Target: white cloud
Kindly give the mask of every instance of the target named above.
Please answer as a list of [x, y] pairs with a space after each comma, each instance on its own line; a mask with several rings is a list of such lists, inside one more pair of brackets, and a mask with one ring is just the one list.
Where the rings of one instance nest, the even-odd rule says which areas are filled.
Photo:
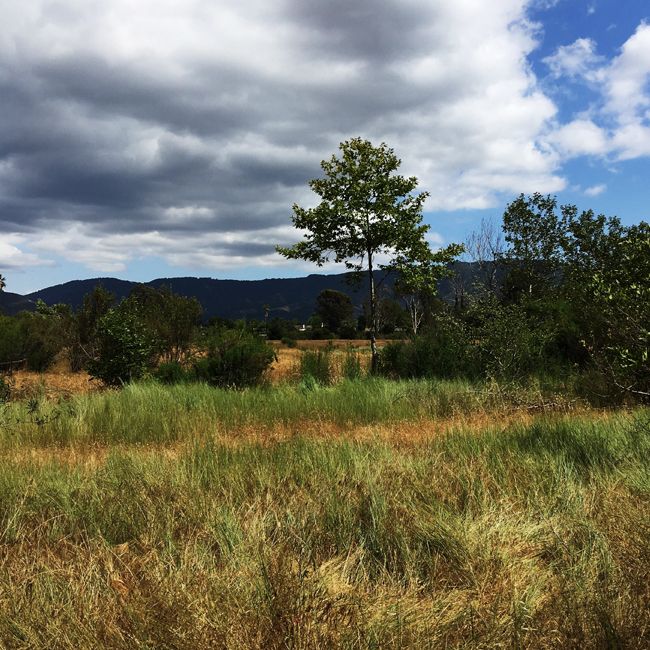
[[572, 157], [582, 155], [605, 155], [611, 148], [607, 132], [589, 119], [577, 119], [560, 127], [549, 136], [549, 141], [560, 150], [565, 157]]
[[588, 117], [580, 116], [568, 123], [559, 126], [549, 134], [548, 140], [565, 157], [584, 155], [606, 156], [618, 161], [650, 156], [650, 25], [642, 22], [631, 37], [622, 46], [619, 54], [609, 61], [597, 55], [595, 43], [588, 39], [579, 39], [571, 45], [560, 47], [554, 55], [545, 59], [556, 77], [562, 76], [584, 80], [599, 93], [599, 101], [590, 107]]
[[31, 267], [52, 265], [50, 261], [39, 257], [32, 253], [27, 253], [19, 246], [25, 243], [26, 237], [16, 233], [10, 233], [8, 234], [0, 234], [0, 271], [7, 269], [23, 269]]
[[584, 192], [585, 195], [591, 197], [595, 197], [600, 195], [607, 190], [607, 186], [604, 184], [599, 184], [585, 189]]
[[596, 54], [596, 43], [592, 39], [586, 38], [579, 38], [573, 43], [569, 45], [559, 47], [554, 54], [543, 59], [543, 62], [547, 64], [555, 77], [565, 76], [574, 77], [582, 76], [587, 78], [591, 76], [594, 69], [604, 61], [604, 57], [600, 56]]

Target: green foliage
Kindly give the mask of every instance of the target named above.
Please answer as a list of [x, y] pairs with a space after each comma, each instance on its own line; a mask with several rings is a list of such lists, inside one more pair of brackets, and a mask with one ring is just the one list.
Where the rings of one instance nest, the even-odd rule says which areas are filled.
[[364, 375], [361, 360], [359, 354], [355, 352], [352, 348], [348, 348], [343, 361], [342, 374], [344, 378], [351, 381], [361, 379]]
[[[587, 357], [610, 386], [606, 393], [626, 392], [645, 399], [650, 399], [650, 228], [646, 222], [624, 228], [619, 219], [596, 215], [590, 210], [579, 213], [574, 205], [562, 205], [558, 215], [556, 198], [535, 194], [527, 199], [522, 195], [507, 207], [504, 217], [505, 239], [511, 246], [505, 257], [509, 271], [504, 290], [506, 298], [521, 305], [529, 315], [538, 316], [544, 308], [549, 312], [542, 329], [557, 329], [551, 315], [562, 314], [561, 331], [554, 334], [557, 350], [565, 347], [568, 359], [584, 364]], [[516, 326], [517, 315], [512, 314]], [[569, 311], [563, 305], [572, 305]]]
[[182, 383], [186, 382], [193, 378], [193, 375], [185, 369], [181, 363], [177, 361], [161, 362], [154, 373], [155, 378], [162, 383], [167, 385]]
[[75, 315], [76, 327], [76, 335], [69, 348], [69, 355], [72, 371], [81, 370], [89, 361], [97, 356], [97, 328], [100, 320], [109, 310], [115, 301], [115, 295], [108, 291], [100, 284], [89, 293], [84, 296], [82, 306]]
[[295, 323], [281, 318], [276, 317], [269, 320], [266, 325], [267, 338], [270, 340], [282, 340], [283, 342], [287, 339], [292, 339], [295, 341], [298, 333], [296, 330]]
[[401, 297], [406, 305], [409, 317], [409, 323], [412, 334], [416, 336], [426, 314], [434, 302], [437, 294], [437, 286], [440, 279], [451, 275], [450, 264], [460, 255], [464, 252], [464, 246], [456, 244], [452, 244], [444, 248], [434, 252], [426, 245], [420, 245], [415, 253], [408, 257], [403, 255], [398, 258], [394, 265], [398, 273], [395, 288], [397, 295]]
[[[509, 246], [505, 259], [509, 273], [506, 283], [505, 291], [507, 295], [514, 299], [523, 294], [532, 297], [539, 297], [554, 287], [557, 283], [563, 257], [563, 245], [564, 237], [562, 219], [556, 214], [557, 198], [536, 193], [527, 198], [522, 194], [507, 206], [503, 218], [503, 228], [505, 239]], [[566, 215], [574, 209], [568, 206], [563, 206], [563, 211]]]
[[165, 361], [182, 361], [188, 356], [200, 323], [202, 312], [202, 307], [196, 298], [189, 298], [173, 293], [169, 287], [165, 286], [157, 288], [146, 285], [138, 285], [132, 292], [125, 302], [125, 308], [134, 311], [145, 325], [154, 340], [158, 352]]
[[473, 305], [472, 316], [477, 322], [475, 330], [477, 351], [480, 359], [480, 365], [486, 376], [503, 382], [522, 381], [533, 374], [537, 374], [545, 369], [546, 349], [553, 336], [548, 323], [537, 322], [529, 318], [524, 307], [515, 304], [503, 305], [491, 300]]
[[25, 329], [18, 318], [5, 316], [0, 315], [0, 363], [15, 361], [24, 357], [26, 345]]
[[343, 324], [347, 321], [351, 321], [353, 316], [353, 305], [349, 296], [342, 292], [325, 288], [318, 296], [316, 302], [316, 313], [321, 320], [330, 331], [334, 332], [338, 332]]
[[442, 378], [471, 377], [477, 375], [475, 351], [470, 344], [467, 330], [460, 321], [448, 317], [436, 321], [435, 329], [430, 330], [425, 334], [417, 337], [410, 341], [398, 341], [387, 344], [380, 352], [380, 371], [383, 375], [393, 378]]
[[273, 349], [269, 344], [252, 333], [245, 330], [236, 331], [230, 330], [209, 332], [207, 338], [207, 356], [194, 362], [194, 372], [197, 379], [206, 382], [210, 385], [231, 388], [242, 388], [259, 384], [263, 380], [264, 374], [276, 357]]
[[[571, 297], [579, 307], [586, 345], [596, 365], [616, 389], [650, 399], [650, 225], [644, 222], [624, 229], [617, 220], [605, 220], [603, 216], [594, 217], [592, 213], [585, 213], [571, 224], [570, 260], [569, 275], [572, 282], [569, 288]], [[585, 264], [585, 258], [592, 261]]]
[[307, 209], [293, 205], [293, 225], [305, 232], [304, 240], [291, 247], [277, 247], [278, 252], [291, 259], [303, 259], [321, 265], [331, 258], [357, 273], [367, 272], [370, 310], [372, 368], [376, 368], [377, 360], [376, 337], [378, 333], [374, 271], [377, 255], [384, 254], [391, 257], [389, 267], [393, 262], [420, 258], [422, 249], [427, 247], [424, 237], [430, 226], [422, 224], [422, 210], [427, 193], [415, 193], [418, 179], [395, 174], [401, 163], [392, 149], [384, 143], [376, 147], [366, 140], [354, 138], [340, 144], [340, 157], [333, 156], [321, 163], [325, 177], [310, 181], [310, 187], [322, 200], [315, 208]]
[[320, 385], [328, 385], [332, 383], [333, 376], [332, 369], [332, 356], [330, 348], [320, 349], [313, 350], [306, 350], [302, 352], [300, 360], [300, 377], [303, 382], [314, 383]]
[[49, 307], [40, 299], [37, 303], [37, 310], [33, 313], [24, 312], [18, 316], [19, 321], [23, 330], [23, 353], [29, 369], [40, 372], [47, 370], [52, 364], [57, 356], [70, 342], [70, 335], [74, 330], [72, 313], [68, 305], [59, 304]]
[[[356, 137], [340, 144], [341, 158], [334, 156], [320, 163], [326, 178], [314, 179], [309, 184], [312, 190], [322, 198], [321, 203], [316, 208], [306, 209], [294, 204], [294, 226], [306, 231], [304, 240], [290, 248], [277, 247], [280, 253], [292, 259], [305, 259], [321, 265], [332, 256], [335, 262], [344, 262], [349, 269], [360, 271], [364, 268], [359, 260], [365, 256], [373, 257], [380, 253], [407, 253], [415, 246], [420, 244], [429, 227], [421, 224], [423, 204], [427, 193], [412, 194], [418, 184], [415, 177], [407, 178], [394, 174], [401, 162], [386, 144], [375, 147], [368, 141]], [[365, 264], [372, 264], [372, 260], [365, 259]]]
[[130, 309], [128, 304], [122, 303], [118, 307], [110, 309], [99, 321], [97, 327], [97, 357], [89, 362], [89, 373], [94, 377], [101, 380], [108, 385], [119, 386], [140, 378], [156, 364], [156, 347], [155, 342], [145, 324], [134, 311]]

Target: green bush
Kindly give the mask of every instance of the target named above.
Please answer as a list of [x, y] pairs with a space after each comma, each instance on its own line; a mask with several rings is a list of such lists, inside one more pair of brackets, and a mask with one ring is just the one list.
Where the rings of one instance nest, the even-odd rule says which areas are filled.
[[0, 363], [15, 361], [24, 357], [25, 343], [25, 328], [21, 327], [21, 323], [18, 318], [5, 316], [0, 315]]
[[501, 381], [520, 381], [532, 375], [546, 372], [552, 362], [546, 353], [546, 349], [553, 339], [553, 332], [545, 322], [528, 316], [522, 305], [487, 305], [483, 321], [477, 331], [478, 347], [481, 367], [485, 376]]
[[477, 374], [475, 355], [474, 350], [470, 343], [467, 332], [463, 324], [449, 319], [437, 323], [435, 329], [423, 336], [418, 337], [410, 341], [396, 341], [388, 344], [380, 351], [379, 372], [385, 376], [393, 378], [444, 378], [471, 377]]
[[311, 350], [307, 350], [302, 353], [300, 363], [300, 374], [301, 380], [314, 381], [321, 385], [329, 385], [332, 381], [331, 349], [327, 348], [325, 349]]
[[123, 303], [118, 307], [110, 310], [100, 319], [97, 329], [97, 357], [89, 362], [89, 373], [109, 385], [118, 386], [140, 378], [153, 367], [156, 359], [154, 340], [137, 314], [130, 310]]
[[170, 385], [186, 382], [192, 377], [179, 361], [161, 362], [154, 374], [155, 378], [162, 383]]
[[208, 383], [213, 386], [241, 388], [258, 384], [262, 381], [265, 372], [276, 357], [274, 350], [267, 342], [247, 331], [236, 331], [229, 330], [210, 334], [207, 343], [207, 356], [196, 361], [194, 365], [194, 374], [197, 379]]

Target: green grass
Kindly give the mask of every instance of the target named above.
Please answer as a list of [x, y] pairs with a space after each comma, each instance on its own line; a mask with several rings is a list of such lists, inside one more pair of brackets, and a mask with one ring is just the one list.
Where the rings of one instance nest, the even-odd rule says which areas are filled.
[[[428, 648], [452, 647], [643, 648], [650, 645], [650, 411], [642, 410], [605, 417], [548, 415], [527, 424], [488, 425], [479, 431], [460, 426], [449, 434], [402, 445], [379, 441], [320, 440], [301, 435], [276, 445], [213, 439], [214, 419], [235, 430], [241, 423], [294, 422], [298, 433], [302, 419], [328, 418], [341, 423], [376, 423], [388, 428], [407, 418], [426, 418], [494, 406], [492, 392], [460, 383], [351, 383], [307, 393], [288, 388], [231, 393], [199, 387], [132, 386], [121, 392], [71, 401], [56, 419], [29, 424], [25, 404], [4, 411], [5, 422], [26, 417], [13, 433], [3, 432], [4, 461], [0, 467], [0, 640], [5, 647], [126, 648]], [[41, 442], [161, 442], [179, 439], [190, 431], [193, 442], [172, 452], [163, 447], [135, 446], [88, 462], [88, 450], [71, 464]], [[11, 436], [33, 443], [33, 459]], [[41, 406], [38, 417], [47, 418], [49, 406]]]
[[128, 385], [123, 390], [76, 397], [66, 401], [54, 402], [37, 399], [0, 406], [0, 445], [40, 444], [44, 445], [169, 443], [225, 430], [234, 431], [242, 427], [298, 426], [307, 421], [331, 423], [338, 426], [378, 424], [435, 419], [514, 408], [524, 405], [537, 408], [550, 401], [561, 407], [570, 403], [550, 390], [537, 386], [508, 393], [496, 385], [455, 381], [430, 381], [420, 380], [396, 382], [383, 379], [346, 380], [334, 386], [322, 387], [315, 384], [289, 385], [235, 391], [212, 388], [203, 384], [166, 386], [153, 382]]

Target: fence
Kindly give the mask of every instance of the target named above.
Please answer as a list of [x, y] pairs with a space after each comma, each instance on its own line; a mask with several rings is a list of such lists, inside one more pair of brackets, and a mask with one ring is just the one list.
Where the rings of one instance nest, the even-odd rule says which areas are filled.
[[19, 360], [6, 362], [0, 362], [0, 375], [11, 375], [14, 371], [25, 369], [27, 363], [27, 359], [23, 359]]

